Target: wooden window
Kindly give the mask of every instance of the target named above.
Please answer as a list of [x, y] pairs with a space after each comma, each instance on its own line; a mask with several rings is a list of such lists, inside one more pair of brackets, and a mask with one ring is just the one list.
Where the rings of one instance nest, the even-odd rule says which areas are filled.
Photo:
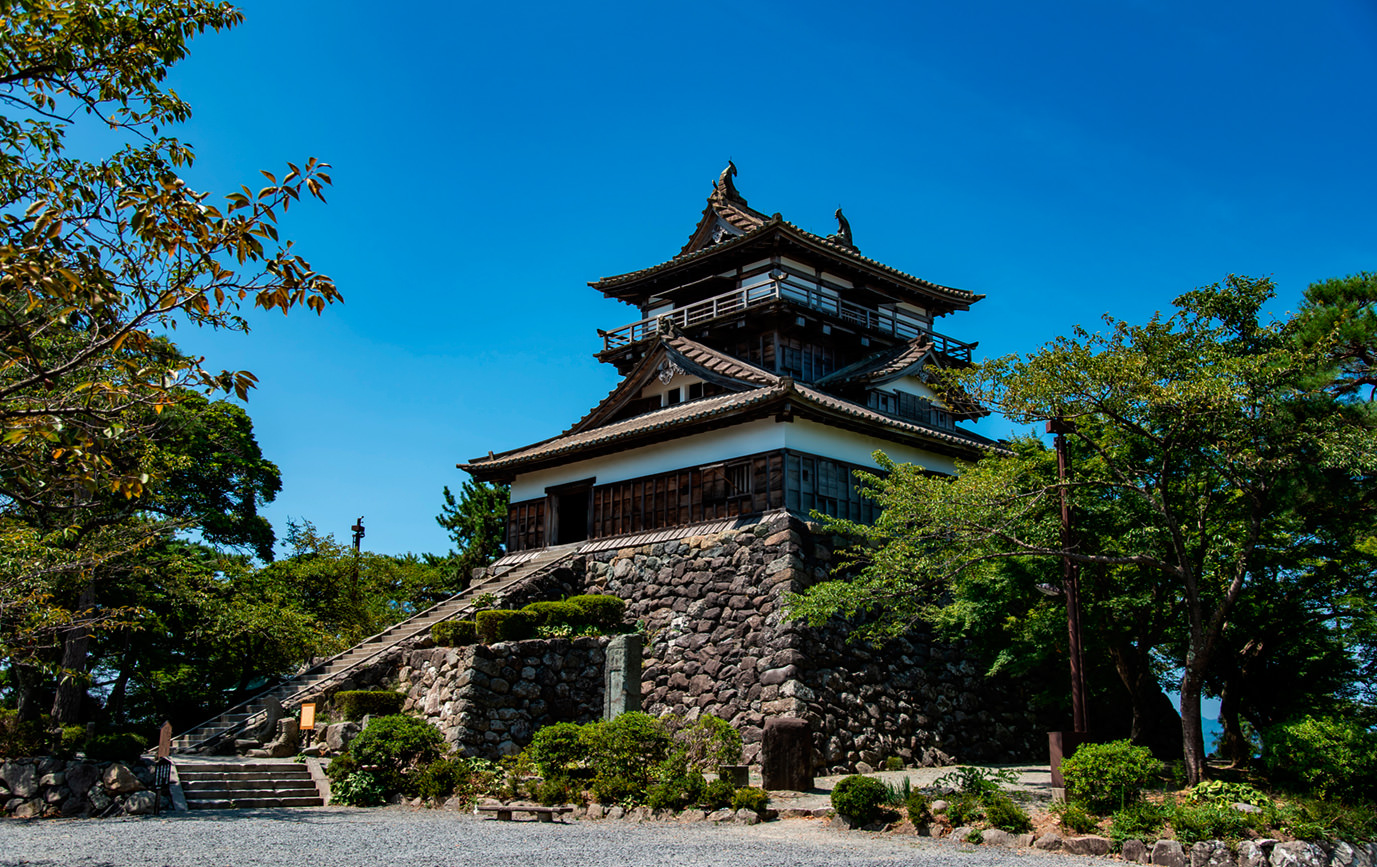
[[681, 389], [676, 387], [667, 391], [664, 398], [664, 405], [669, 406], [678, 404], [682, 402]]

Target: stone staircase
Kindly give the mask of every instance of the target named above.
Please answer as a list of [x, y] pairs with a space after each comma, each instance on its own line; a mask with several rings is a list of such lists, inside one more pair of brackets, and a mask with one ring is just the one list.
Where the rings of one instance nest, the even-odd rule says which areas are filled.
[[576, 555], [580, 542], [507, 557], [497, 562], [488, 576], [465, 590], [313, 667], [290, 678], [248, 701], [230, 709], [173, 739], [173, 753], [194, 753], [221, 746], [224, 741], [262, 724], [269, 699], [276, 699], [286, 710], [296, 706], [307, 696], [318, 691], [330, 681], [342, 679], [402, 643], [429, 632], [432, 625], [443, 620], [460, 619], [474, 611], [474, 600], [480, 595], [490, 593], [499, 596], [557, 567], [562, 561]]
[[290, 761], [267, 762], [263, 761], [185, 762], [177, 762], [177, 777], [189, 810], [241, 808], [263, 808], [323, 806], [324, 802], [307, 765]]

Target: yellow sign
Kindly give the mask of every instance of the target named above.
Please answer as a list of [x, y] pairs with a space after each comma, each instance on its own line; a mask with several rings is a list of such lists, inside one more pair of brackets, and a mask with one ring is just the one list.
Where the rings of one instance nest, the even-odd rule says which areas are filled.
[[301, 714], [299, 728], [301, 730], [313, 730], [315, 726], [315, 717], [316, 707], [315, 703], [304, 703], [301, 707]]

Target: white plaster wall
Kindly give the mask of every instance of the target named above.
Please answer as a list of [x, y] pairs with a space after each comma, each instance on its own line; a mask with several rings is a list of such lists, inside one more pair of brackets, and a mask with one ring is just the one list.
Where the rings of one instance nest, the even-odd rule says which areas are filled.
[[785, 446], [796, 451], [805, 452], [863, 466], [878, 467], [872, 456], [876, 450], [882, 451], [895, 462], [916, 464], [930, 470], [951, 474], [955, 472], [955, 463], [951, 458], [922, 450], [805, 420], [797, 420], [792, 423], [779, 425], [788, 429], [785, 436]]
[[871, 456], [878, 449], [896, 461], [913, 463], [938, 472], [954, 473], [955, 465], [952, 459], [918, 449], [804, 420], [785, 423], [764, 419], [707, 434], [635, 449], [618, 454], [579, 462], [519, 476], [511, 486], [511, 501], [516, 502], [543, 497], [547, 487], [593, 477], [599, 485], [785, 448], [868, 467], [878, 466]]
[[945, 407], [945, 405], [933, 390], [915, 376], [906, 376], [884, 384], [880, 391], [900, 391], [926, 398], [939, 406]]
[[546, 487], [595, 477], [597, 484], [605, 484], [724, 460], [745, 455], [774, 450], [784, 447], [785, 428], [791, 426], [764, 419], [703, 435], [675, 440], [519, 476], [512, 484], [511, 499], [515, 502], [544, 496]]
[[[668, 384], [662, 383], [657, 377], [644, 387], [639, 395], [642, 399], [654, 396], [661, 396], [672, 388], [681, 388], [681, 401], [687, 401], [688, 385], [703, 381], [699, 378], [688, 374], [683, 374], [674, 376]], [[661, 400], [663, 405], [663, 396]]]

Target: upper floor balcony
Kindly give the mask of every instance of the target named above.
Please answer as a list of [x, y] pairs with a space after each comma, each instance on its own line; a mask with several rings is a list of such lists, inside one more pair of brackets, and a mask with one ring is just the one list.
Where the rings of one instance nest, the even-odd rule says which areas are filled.
[[974, 344], [954, 339], [931, 330], [925, 321], [899, 310], [872, 309], [843, 300], [836, 293], [797, 275], [776, 268], [755, 282], [732, 291], [676, 308], [654, 317], [641, 320], [611, 331], [598, 330], [604, 341], [604, 351], [611, 351], [655, 336], [660, 330], [659, 322], [666, 318], [681, 330], [772, 303], [785, 302], [830, 316], [843, 323], [871, 332], [906, 340], [925, 338], [931, 340], [935, 350], [957, 360], [969, 362]]

